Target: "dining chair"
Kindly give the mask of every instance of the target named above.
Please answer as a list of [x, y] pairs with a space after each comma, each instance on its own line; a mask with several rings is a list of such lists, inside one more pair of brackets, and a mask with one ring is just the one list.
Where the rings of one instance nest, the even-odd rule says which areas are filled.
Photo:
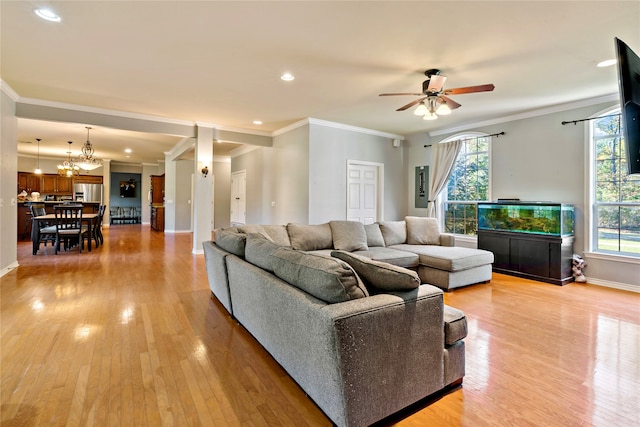
[[62, 205], [54, 206], [56, 234], [55, 248], [54, 253], [57, 254], [60, 249], [61, 242], [63, 243], [65, 251], [69, 250], [73, 245], [78, 244], [80, 254], [84, 246], [84, 239], [88, 237], [88, 227], [82, 223], [82, 206]]
[[98, 209], [98, 215], [93, 225], [92, 234], [93, 234], [92, 238], [96, 241], [96, 248], [101, 244], [103, 244], [104, 240], [101, 228], [102, 223], [104, 214], [106, 209], [106, 205], [100, 205]]
[[41, 203], [34, 203], [29, 206], [31, 216], [28, 221], [32, 222], [32, 226], [39, 226], [39, 235], [38, 248], [40, 243], [44, 243], [44, 247], [46, 248], [47, 242], [51, 242], [52, 246], [54, 246], [56, 231], [55, 225], [51, 222], [47, 221], [33, 221], [32, 219], [33, 217], [42, 216], [46, 215], [45, 205]]

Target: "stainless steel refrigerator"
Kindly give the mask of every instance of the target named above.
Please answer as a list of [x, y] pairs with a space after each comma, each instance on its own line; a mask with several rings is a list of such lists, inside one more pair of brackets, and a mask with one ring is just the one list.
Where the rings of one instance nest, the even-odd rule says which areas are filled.
[[74, 200], [78, 201], [91, 202], [97, 202], [103, 205], [103, 184], [82, 184], [74, 184]]

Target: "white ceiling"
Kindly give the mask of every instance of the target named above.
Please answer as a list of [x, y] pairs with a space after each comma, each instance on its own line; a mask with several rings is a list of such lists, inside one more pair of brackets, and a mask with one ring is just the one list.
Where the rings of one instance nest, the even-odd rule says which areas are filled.
[[[640, 53], [640, 1], [370, 1], [305, 1], [298, 2], [248, 1], [4, 1], [0, 1], [1, 45], [1, 78], [21, 97], [88, 106], [269, 133], [308, 117], [399, 134], [438, 130], [617, 93], [616, 67], [596, 68], [598, 61], [614, 57], [614, 37], [619, 37]], [[420, 92], [425, 69], [439, 68], [448, 79], [445, 88], [494, 83], [495, 91], [452, 96], [462, 107], [432, 123], [424, 121], [410, 111], [394, 111], [414, 98], [377, 96], [386, 92]], [[127, 163], [159, 161], [180, 138], [128, 132], [122, 134], [111, 129], [94, 127], [90, 136], [98, 155]], [[40, 148], [65, 153], [70, 139], [78, 152], [86, 137], [85, 122], [74, 125], [19, 119], [19, 141], [44, 139]], [[32, 11], [43, 2], [63, 18], [60, 24], [42, 21]], [[18, 143], [19, 153], [35, 153], [35, 144]], [[282, 72], [292, 72], [296, 78], [291, 83], [280, 80]], [[122, 151], [128, 145], [136, 154], [127, 159]]]

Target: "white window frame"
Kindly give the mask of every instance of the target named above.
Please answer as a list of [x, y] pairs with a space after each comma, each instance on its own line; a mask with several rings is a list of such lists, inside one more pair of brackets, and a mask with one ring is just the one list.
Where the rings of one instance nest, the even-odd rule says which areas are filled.
[[[439, 143], [444, 143], [459, 139], [465, 139], [474, 138], [489, 137], [488, 158], [488, 174], [489, 178], [487, 194], [488, 201], [491, 201], [492, 195], [492, 161], [493, 141], [493, 137], [486, 133], [480, 132], [461, 132], [448, 137]], [[448, 190], [445, 188], [437, 198], [438, 212], [442, 212], [438, 219], [441, 230], [445, 230], [445, 211], [444, 207], [448, 200]], [[457, 242], [477, 243], [477, 235], [474, 236], [465, 234], [455, 234]]]
[[[604, 260], [623, 261], [628, 261], [635, 264], [640, 264], [640, 255], [636, 255], [625, 253], [618, 253], [607, 251], [601, 251], [597, 250], [597, 234], [598, 232], [596, 220], [597, 216], [596, 212], [597, 208], [595, 197], [595, 179], [596, 175], [595, 164], [595, 149], [593, 127], [593, 120], [587, 120], [585, 124], [586, 145], [588, 148], [585, 152], [586, 173], [585, 192], [586, 209], [585, 210], [585, 222], [586, 250], [585, 255], [591, 258], [595, 258]], [[603, 110], [593, 115], [592, 118], [620, 113], [621, 111], [620, 106], [614, 106]]]

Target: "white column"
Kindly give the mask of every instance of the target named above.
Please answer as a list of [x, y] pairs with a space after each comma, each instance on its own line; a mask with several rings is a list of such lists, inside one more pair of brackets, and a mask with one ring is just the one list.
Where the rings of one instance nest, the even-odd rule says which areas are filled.
[[[203, 242], [211, 239], [213, 207], [213, 166], [212, 162], [213, 158], [213, 126], [208, 124], [197, 123], [197, 135], [195, 148], [194, 165], [194, 180], [193, 203], [194, 216], [193, 225], [193, 246], [192, 253], [196, 254], [203, 253]], [[202, 170], [205, 166], [208, 170], [206, 177]]]
[[103, 219], [103, 226], [109, 226], [110, 222], [110, 200], [111, 178], [111, 169], [110, 165], [111, 159], [103, 159], [103, 203], [106, 207]]

